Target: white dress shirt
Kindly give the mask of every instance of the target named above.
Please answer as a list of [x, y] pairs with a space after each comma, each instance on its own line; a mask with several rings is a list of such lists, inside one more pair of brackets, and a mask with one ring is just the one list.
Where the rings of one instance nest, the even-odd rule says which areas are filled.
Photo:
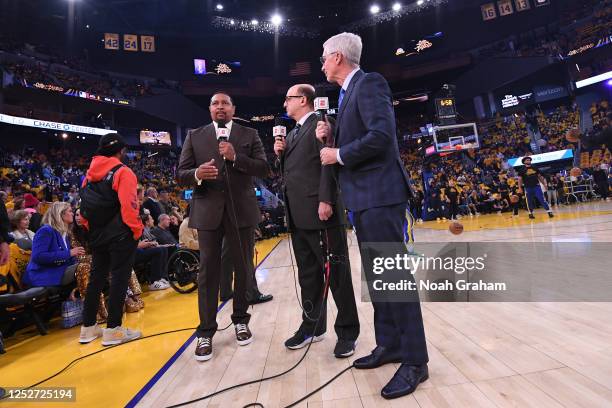
[[303, 126], [306, 121], [311, 115], [315, 113], [314, 111], [310, 111], [301, 118], [297, 123], [301, 126]]
[[[232, 135], [231, 134], [231, 131], [233, 123], [233, 121], [228, 121], [230, 122], [226, 123], [226, 127], [228, 130], [228, 134]], [[198, 185], [201, 185], [202, 181], [202, 180], [197, 177], [197, 168], [194, 173], [194, 176], [196, 181]], [[218, 128], [218, 123], [215, 121], [212, 122], [215, 129], [215, 134], [217, 134]], [[229, 141], [229, 136], [228, 139]]]

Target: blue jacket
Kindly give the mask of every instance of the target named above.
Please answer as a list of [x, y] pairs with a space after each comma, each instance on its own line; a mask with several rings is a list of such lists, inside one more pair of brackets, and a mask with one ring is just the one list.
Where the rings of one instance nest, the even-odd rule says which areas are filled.
[[399, 154], [396, 131], [395, 116], [392, 103], [392, 95], [387, 82], [381, 74], [369, 73], [359, 70], [352, 78], [342, 102], [336, 123], [335, 143], [340, 149], [340, 157], [344, 165], [339, 165], [339, 182], [342, 195], [347, 209], [357, 211], [407, 202], [411, 195], [407, 174]]
[[60, 233], [48, 225], [43, 225], [36, 233], [33, 240], [31, 258], [23, 278], [23, 283], [29, 286], [39, 287], [54, 286], [60, 286], [65, 270], [75, 262], [74, 258], [70, 256], [70, 245], [69, 238], [67, 245]]

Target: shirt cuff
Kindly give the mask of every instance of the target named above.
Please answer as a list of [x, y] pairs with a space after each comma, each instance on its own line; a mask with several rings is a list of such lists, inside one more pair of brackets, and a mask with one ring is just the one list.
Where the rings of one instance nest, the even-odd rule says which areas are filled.
[[201, 185], [202, 181], [202, 180], [197, 177], [197, 168], [194, 173], [194, 176], [197, 183], [197, 185]]
[[337, 153], [336, 156], [337, 160], [340, 165], [344, 165], [343, 161], [341, 160], [340, 153], [340, 149], [337, 149]]

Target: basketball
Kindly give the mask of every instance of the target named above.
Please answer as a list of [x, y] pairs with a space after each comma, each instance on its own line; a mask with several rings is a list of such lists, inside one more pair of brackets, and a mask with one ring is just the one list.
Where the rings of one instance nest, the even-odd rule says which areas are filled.
[[515, 204], [519, 202], [519, 196], [517, 195], [511, 195], [510, 198], [511, 203]]
[[575, 143], [579, 142], [580, 138], [580, 130], [578, 129], [570, 129], [566, 134], [566, 140], [571, 143]]
[[449, 225], [449, 230], [452, 234], [457, 235], [458, 235], [462, 233], [464, 228], [462, 224], [458, 222], [454, 222]]
[[582, 174], [582, 170], [579, 168], [575, 167], [570, 170], [570, 176], [574, 177], [578, 177]]

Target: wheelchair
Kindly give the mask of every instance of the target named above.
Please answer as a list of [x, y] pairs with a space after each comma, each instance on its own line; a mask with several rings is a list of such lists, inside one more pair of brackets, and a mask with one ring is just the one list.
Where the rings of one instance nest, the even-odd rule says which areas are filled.
[[196, 290], [198, 285], [197, 283], [200, 259], [199, 251], [190, 250], [184, 248], [180, 248], [171, 255], [168, 261], [168, 280], [171, 287], [176, 291], [183, 294], [190, 293]]

